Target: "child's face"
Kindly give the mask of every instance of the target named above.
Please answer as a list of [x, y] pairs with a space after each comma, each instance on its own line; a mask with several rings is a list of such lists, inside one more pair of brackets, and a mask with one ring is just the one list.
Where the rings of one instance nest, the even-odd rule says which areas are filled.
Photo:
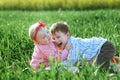
[[53, 38], [60, 49], [64, 49], [67, 43], [69, 36], [69, 32], [67, 33], [66, 34], [60, 31], [57, 32], [56, 31], [54, 35], [53, 33]]
[[39, 44], [50, 44], [48, 43], [52, 42], [52, 38], [51, 34], [46, 28], [42, 27], [41, 28], [38, 32], [37, 36], [37, 40]]

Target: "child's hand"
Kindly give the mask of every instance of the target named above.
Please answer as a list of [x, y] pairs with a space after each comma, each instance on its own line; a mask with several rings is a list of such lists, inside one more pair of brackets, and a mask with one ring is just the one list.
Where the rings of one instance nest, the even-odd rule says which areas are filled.
[[70, 50], [72, 48], [72, 44], [68, 43], [67, 43], [65, 47], [65, 49]]

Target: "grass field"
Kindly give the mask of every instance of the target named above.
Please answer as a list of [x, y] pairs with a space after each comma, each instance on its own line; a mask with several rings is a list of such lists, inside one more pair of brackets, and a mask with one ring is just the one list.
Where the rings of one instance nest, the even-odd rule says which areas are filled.
[[[116, 48], [116, 54], [114, 55], [119, 55], [120, 51], [120, 10], [95, 10], [93, 11], [0, 11], [0, 60], [0, 80], [49, 80], [67, 80], [71, 79], [78, 80], [107, 80], [108, 76], [108, 72], [104, 73], [97, 72], [99, 73], [96, 76], [94, 75], [95, 67], [92, 67], [86, 64], [83, 68], [79, 68], [79, 71], [74, 74], [70, 72], [63, 69], [63, 71], [59, 71], [56, 66], [55, 70], [53, 67], [50, 71], [47, 71], [42, 68], [35, 72], [34, 73], [29, 65], [29, 61], [30, 61], [34, 45], [33, 44], [30, 40], [28, 36], [28, 29], [30, 25], [38, 21], [42, 21], [46, 23], [48, 28], [52, 25], [52, 23], [59, 21], [65, 21], [69, 24], [71, 32], [72, 35], [76, 37], [89, 38], [93, 36], [106, 38], [107, 39], [114, 43]], [[111, 78], [109, 79], [111, 80], [119, 80], [120, 78], [120, 72], [117, 73], [119, 74], [115, 76]]]

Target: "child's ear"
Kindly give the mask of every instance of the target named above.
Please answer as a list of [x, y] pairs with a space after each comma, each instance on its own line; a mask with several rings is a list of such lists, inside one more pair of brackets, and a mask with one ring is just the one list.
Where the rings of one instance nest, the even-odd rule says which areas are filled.
[[70, 32], [67, 32], [67, 36], [70, 36]]
[[35, 44], [40, 44], [40, 40], [38, 38], [35, 40], [34, 41]]

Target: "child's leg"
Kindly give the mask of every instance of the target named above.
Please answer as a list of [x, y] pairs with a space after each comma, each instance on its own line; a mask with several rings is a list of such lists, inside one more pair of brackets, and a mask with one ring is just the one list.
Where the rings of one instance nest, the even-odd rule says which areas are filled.
[[101, 68], [103, 68], [107, 70], [109, 69], [110, 63], [110, 62], [113, 58], [115, 52], [115, 48], [113, 44], [111, 42], [107, 41], [103, 44], [103, 45], [100, 51], [100, 53], [97, 58], [97, 62], [96, 60], [97, 64], [102, 64]]

